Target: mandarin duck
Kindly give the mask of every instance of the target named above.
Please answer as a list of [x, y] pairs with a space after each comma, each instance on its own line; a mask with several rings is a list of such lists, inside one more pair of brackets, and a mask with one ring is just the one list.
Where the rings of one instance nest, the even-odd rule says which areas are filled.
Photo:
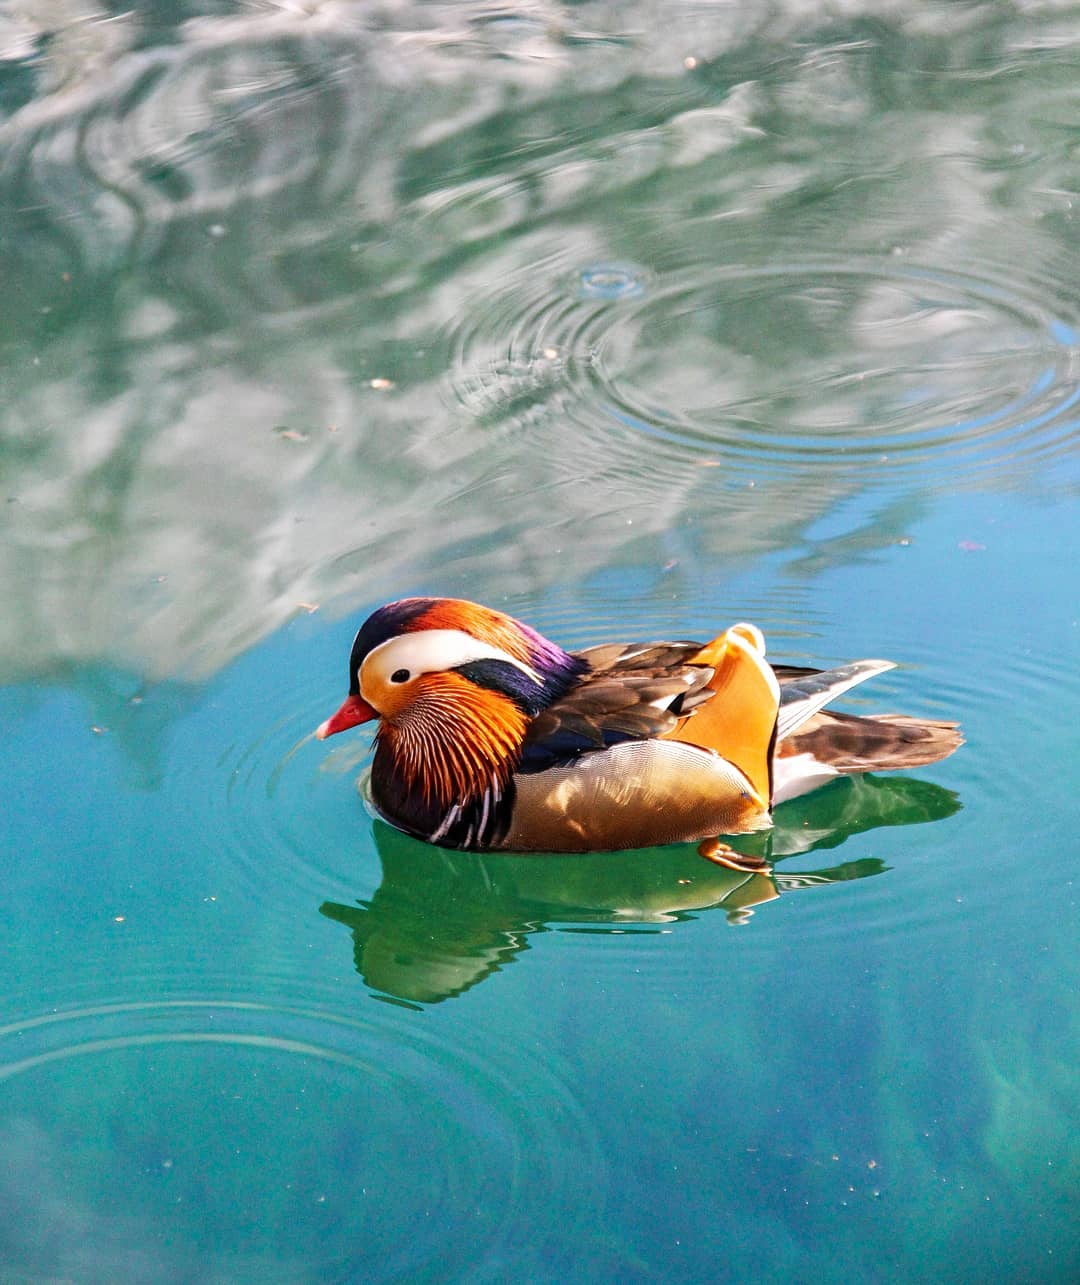
[[825, 671], [768, 664], [761, 630], [738, 622], [707, 644], [689, 641], [607, 644], [570, 652], [501, 611], [463, 600], [419, 597], [388, 603], [369, 616], [354, 638], [349, 664], [349, 695], [315, 733], [320, 740], [366, 721], [380, 719], [370, 780], [373, 807], [393, 826], [435, 845], [469, 850], [591, 852], [704, 840], [702, 854], [737, 869], [768, 870], [765, 860], [732, 852], [718, 837], [768, 829], [773, 806], [847, 774], [924, 765], [945, 757], [962, 743], [956, 724], [897, 715], [857, 716], [824, 711], [831, 700], [894, 664], [868, 659]]

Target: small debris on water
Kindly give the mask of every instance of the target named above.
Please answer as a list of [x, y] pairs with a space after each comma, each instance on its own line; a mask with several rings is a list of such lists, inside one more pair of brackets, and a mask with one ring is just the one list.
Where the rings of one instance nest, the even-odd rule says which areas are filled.
[[94, 735], [103, 735], [108, 731], [107, 727], [98, 725], [92, 725], [91, 730]]
[[302, 610], [310, 614], [312, 614], [319, 610], [319, 604], [315, 604], [306, 602], [297, 602], [296, 605], [297, 609]]
[[982, 551], [986, 549], [985, 545], [979, 542], [965, 539], [958, 542], [958, 548], [963, 551], [967, 552]]
[[369, 385], [373, 390], [380, 391], [391, 390], [394, 386], [394, 382], [388, 378], [382, 377], [377, 377], [369, 380]]

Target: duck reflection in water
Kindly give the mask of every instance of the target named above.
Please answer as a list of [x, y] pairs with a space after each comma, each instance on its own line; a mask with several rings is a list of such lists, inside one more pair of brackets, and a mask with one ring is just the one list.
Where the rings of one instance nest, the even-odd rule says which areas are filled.
[[[787, 893], [884, 873], [889, 867], [872, 857], [811, 871], [762, 873], [735, 870], [703, 861], [694, 845], [575, 855], [476, 854], [433, 847], [375, 820], [373, 832], [383, 871], [383, 881], [370, 900], [351, 905], [326, 902], [320, 912], [352, 930], [357, 973], [383, 998], [414, 1004], [432, 1004], [458, 995], [498, 971], [528, 948], [528, 935], [552, 930], [606, 932], [691, 919], [705, 911], [722, 910], [732, 924], [746, 922], [757, 908]], [[948, 817], [961, 806], [953, 792], [917, 779], [865, 777], [837, 782], [815, 795], [778, 807], [773, 831], [738, 838], [738, 850], [774, 861], [810, 851], [835, 847], [854, 834], [882, 826], [906, 825]]]

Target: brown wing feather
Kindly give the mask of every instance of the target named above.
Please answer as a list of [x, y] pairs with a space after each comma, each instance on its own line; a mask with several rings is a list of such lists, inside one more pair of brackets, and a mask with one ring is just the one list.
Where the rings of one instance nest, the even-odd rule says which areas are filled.
[[684, 640], [621, 644], [606, 644], [593, 647], [571, 654], [590, 663], [592, 676], [612, 672], [646, 674], [656, 676], [671, 674], [684, 667], [693, 656], [701, 651], [701, 643]]
[[[745, 627], [738, 626], [704, 646], [688, 641], [601, 645], [576, 654], [587, 660], [591, 669], [573, 690], [538, 716], [527, 729], [522, 766], [525, 772], [546, 770], [551, 764], [628, 740], [669, 739], [709, 749], [740, 768], [762, 800], [770, 799], [771, 761], [777, 714], [777, 688], [809, 680], [822, 671], [791, 666], [769, 667], [757, 652]], [[817, 712], [775, 748], [778, 758], [805, 754], [839, 772], [903, 769], [930, 764], [952, 753], [963, 741], [955, 723], [891, 715], [858, 717], [830, 712]]]
[[556, 760], [629, 740], [668, 738], [712, 751], [742, 770], [765, 807], [770, 795], [771, 752], [779, 690], [769, 667], [762, 659], [745, 626], [737, 626], [705, 646], [689, 641], [603, 645], [578, 653], [592, 668], [570, 693], [541, 713], [528, 729], [521, 762], [525, 772], [543, 770]]
[[627, 740], [642, 740], [664, 736], [675, 730], [682, 716], [697, 702], [712, 696], [707, 687], [713, 668], [686, 664], [686, 658], [700, 651], [699, 644], [687, 642], [599, 646], [577, 654], [588, 660], [592, 668], [569, 693], [538, 715], [528, 729], [523, 749], [524, 770], [541, 770], [553, 761]]

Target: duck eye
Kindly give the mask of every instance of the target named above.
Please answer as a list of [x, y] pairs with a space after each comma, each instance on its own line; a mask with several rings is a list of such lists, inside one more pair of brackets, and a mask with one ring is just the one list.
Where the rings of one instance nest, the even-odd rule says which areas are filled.
[[410, 676], [409, 670], [401, 668], [392, 673], [390, 677], [390, 682], [397, 684], [403, 683], [409, 680]]

